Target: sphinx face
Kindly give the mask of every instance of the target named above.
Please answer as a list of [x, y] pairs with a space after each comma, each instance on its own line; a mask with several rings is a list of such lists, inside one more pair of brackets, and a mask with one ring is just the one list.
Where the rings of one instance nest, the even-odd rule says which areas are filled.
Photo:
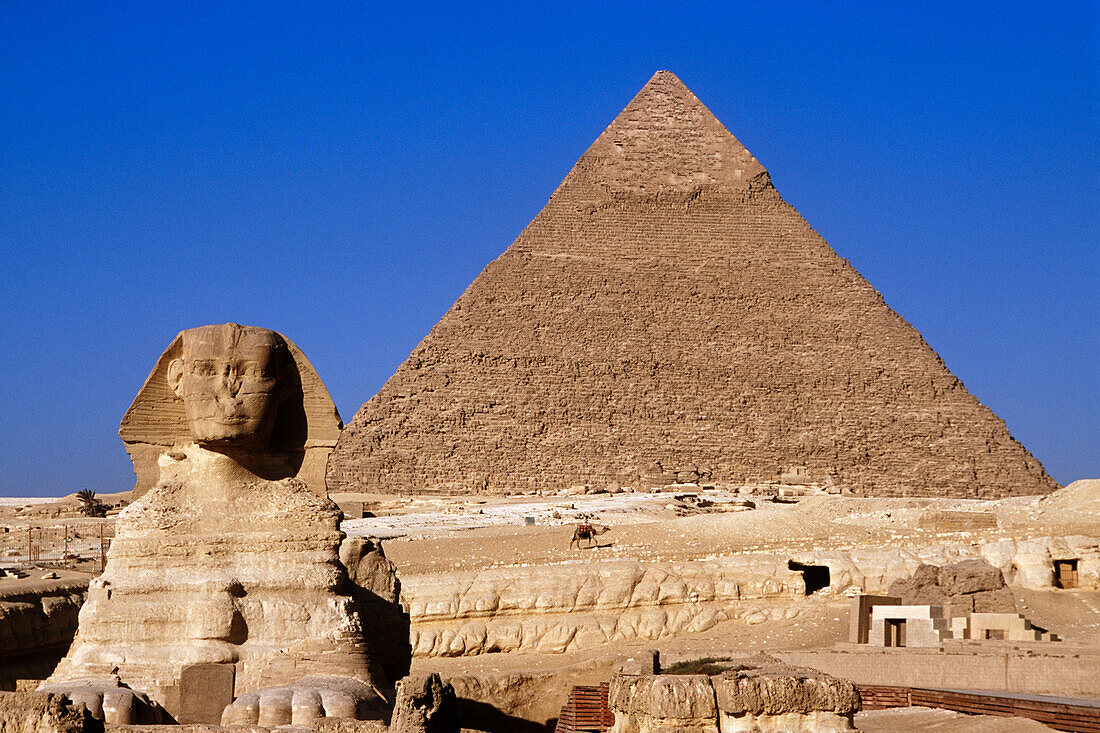
[[195, 328], [183, 332], [183, 356], [169, 364], [168, 381], [176, 395], [182, 398], [193, 441], [208, 448], [248, 448], [262, 450], [269, 445], [281, 394], [280, 383], [288, 355], [287, 345], [279, 335], [266, 329], [226, 324]]

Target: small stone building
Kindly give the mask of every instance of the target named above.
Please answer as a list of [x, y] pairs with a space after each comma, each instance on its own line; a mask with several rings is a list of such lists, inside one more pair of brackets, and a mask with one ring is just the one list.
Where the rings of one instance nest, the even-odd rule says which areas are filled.
[[850, 623], [849, 642], [884, 647], [936, 647], [948, 640], [997, 640], [1027, 642], [1060, 640], [1058, 636], [1034, 625], [1021, 614], [978, 612], [952, 618], [946, 617], [942, 607], [935, 605], [903, 605], [897, 597], [860, 595], [853, 600]]
[[933, 647], [941, 645], [945, 639], [951, 638], [951, 630], [948, 619], [944, 618], [943, 610], [940, 606], [918, 605], [877, 605], [871, 608], [871, 622], [869, 638], [871, 644], [887, 647]]

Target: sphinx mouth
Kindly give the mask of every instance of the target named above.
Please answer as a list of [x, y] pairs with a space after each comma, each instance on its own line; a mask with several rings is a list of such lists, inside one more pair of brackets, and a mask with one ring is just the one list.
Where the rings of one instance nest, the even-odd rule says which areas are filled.
[[217, 419], [217, 423], [225, 425], [238, 425], [246, 423], [249, 419], [245, 416], [225, 416]]

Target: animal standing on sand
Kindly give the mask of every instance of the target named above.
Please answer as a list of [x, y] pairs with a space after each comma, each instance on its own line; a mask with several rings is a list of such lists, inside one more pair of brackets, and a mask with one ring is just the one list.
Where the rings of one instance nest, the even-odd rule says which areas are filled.
[[610, 530], [609, 526], [594, 524], [587, 519], [583, 519], [575, 528], [570, 545], [571, 550], [575, 543], [578, 549], [590, 549], [598, 545], [597, 536], [604, 534]]

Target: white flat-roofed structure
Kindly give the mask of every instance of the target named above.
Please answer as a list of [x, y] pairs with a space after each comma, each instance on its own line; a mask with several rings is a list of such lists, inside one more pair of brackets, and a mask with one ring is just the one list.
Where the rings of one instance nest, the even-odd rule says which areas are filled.
[[942, 607], [927, 605], [877, 605], [871, 608], [871, 625], [869, 633], [869, 643], [876, 646], [893, 647], [926, 647], [939, 646], [944, 639], [953, 638], [948, 619], [944, 618]]

